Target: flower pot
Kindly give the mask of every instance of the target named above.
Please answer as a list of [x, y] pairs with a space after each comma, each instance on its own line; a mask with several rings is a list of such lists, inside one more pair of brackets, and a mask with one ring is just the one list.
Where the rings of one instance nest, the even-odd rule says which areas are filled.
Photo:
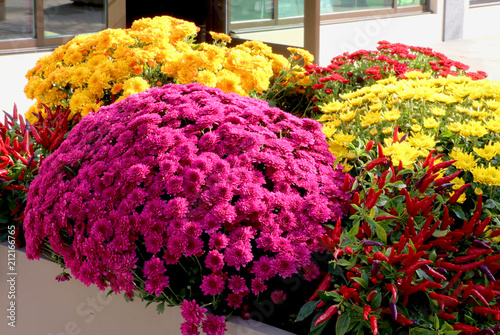
[[[87, 287], [75, 278], [65, 282], [57, 282], [54, 277], [61, 272], [60, 266], [50, 260], [28, 261], [23, 250], [17, 250], [10, 252], [7, 243], [2, 243], [0, 247], [1, 271], [5, 274], [0, 282], [0, 298], [3, 314], [0, 330], [1, 334], [17, 335], [34, 334], [44, 335], [125, 334], [159, 334], [180, 335], [180, 325], [183, 321], [179, 307], [168, 307], [163, 314], [158, 315], [153, 305], [145, 309], [145, 303], [140, 301], [126, 302], [121, 294], [107, 296], [95, 286]], [[227, 334], [242, 335], [290, 335], [292, 334], [253, 320], [246, 321], [234, 316], [227, 324]]]

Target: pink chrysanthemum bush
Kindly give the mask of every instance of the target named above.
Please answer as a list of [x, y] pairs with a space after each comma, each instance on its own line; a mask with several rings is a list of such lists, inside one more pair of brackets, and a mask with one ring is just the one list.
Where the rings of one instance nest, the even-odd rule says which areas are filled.
[[271, 292], [265, 288], [269, 280], [278, 277], [286, 278], [300, 273], [307, 281], [315, 278], [320, 272], [311, 255], [323, 249], [316, 238], [325, 232], [324, 226], [340, 218], [348, 205], [349, 195], [342, 190], [344, 176], [328, 149], [320, 124], [313, 120], [297, 118], [259, 100], [227, 93], [198, 84], [180, 85], [169, 84], [130, 97], [84, 117], [57, 150], [46, 159], [30, 189], [24, 224], [28, 258], [37, 259], [47, 244], [75, 277], [87, 285], [96, 284], [99, 288], [122, 292], [130, 299], [137, 296], [149, 302], [159, 303], [159, 311], [166, 305], [183, 305], [186, 313], [195, 313], [197, 317], [188, 317], [183, 327], [183, 334], [194, 334], [200, 330], [213, 334], [223, 333], [223, 323], [211, 316], [204, 316], [203, 308], [209, 307], [216, 314], [222, 315], [238, 308], [253, 296], [270, 298]]

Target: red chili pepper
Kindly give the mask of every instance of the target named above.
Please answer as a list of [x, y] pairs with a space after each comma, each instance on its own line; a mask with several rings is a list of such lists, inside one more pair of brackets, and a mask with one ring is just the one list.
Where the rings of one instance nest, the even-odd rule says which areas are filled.
[[379, 216], [375, 217], [375, 221], [378, 221], [389, 220], [397, 218], [397, 216], [389, 215], [381, 215], [383, 216]]
[[463, 172], [463, 170], [459, 170], [453, 174], [452, 175], [437, 179], [434, 182], [435, 187], [443, 185], [451, 181], [460, 175], [461, 172]]
[[463, 332], [466, 335], [474, 334], [475, 332], [480, 331], [480, 329], [476, 327], [460, 323], [455, 323], [457, 324], [453, 324], [452, 326], [454, 330], [459, 330]]
[[366, 145], [366, 146], [365, 150], [368, 151], [370, 151], [372, 149], [375, 142], [372, 140], [370, 140]]
[[434, 149], [430, 151], [425, 160], [423, 164], [422, 163], [422, 167], [426, 167], [430, 165], [430, 163], [432, 156], [436, 151], [435, 149]]
[[471, 290], [471, 295], [477, 298], [482, 303], [486, 306], [489, 306], [489, 304], [487, 300], [485, 299], [483, 295], [476, 290], [474, 289]]
[[486, 307], [478, 306], [474, 306], [473, 309], [474, 312], [478, 314], [487, 315], [495, 315], [500, 313], [500, 311]]
[[439, 305], [453, 307], [458, 305], [458, 300], [449, 296], [444, 295], [433, 292], [430, 292], [429, 295], [430, 298], [439, 302], [441, 304]]
[[464, 285], [465, 284], [461, 283], [460, 284], [457, 288], [450, 296], [456, 299], [457, 299], [461, 292], [464, 286]]
[[447, 280], [447, 278], [443, 275], [435, 270], [427, 266], [426, 268], [424, 265], [424, 272], [428, 275], [433, 277], [437, 280]]
[[341, 221], [339, 218], [337, 221], [334, 229], [331, 236], [335, 243], [335, 245], [338, 245], [340, 243], [340, 239], [342, 232]]
[[378, 321], [376, 316], [375, 315], [371, 315], [373, 316], [370, 316], [370, 324], [373, 334], [373, 335], [377, 335], [378, 333]]
[[381, 189], [385, 186], [388, 173], [391, 171], [387, 170], [383, 172], [378, 182], [378, 188]]
[[414, 322], [406, 318], [400, 313], [398, 313], [397, 319], [396, 321], [401, 324], [406, 325], [412, 325], [413, 323]]
[[489, 216], [479, 224], [474, 230], [474, 236], [479, 236], [484, 233], [485, 228], [489, 225], [491, 221], [491, 217]]
[[399, 125], [396, 125], [396, 126], [393, 133], [393, 143], [397, 143], [399, 141], [398, 137], [398, 133]]
[[328, 273], [327, 273], [320, 284], [318, 286], [315, 293], [310, 297], [308, 301], [313, 301], [319, 298], [318, 291], [327, 291], [331, 284], [332, 275]]
[[418, 187], [418, 189], [420, 193], [424, 193], [428, 188], [431, 183], [440, 175], [438, 174], [434, 174], [427, 176]]
[[397, 299], [397, 290], [395, 286], [393, 284], [389, 283], [385, 285], [385, 289], [391, 293], [394, 303]]
[[378, 158], [368, 163], [365, 168], [369, 171], [373, 169], [377, 166], [379, 165], [387, 162], [387, 158], [385, 157], [381, 157], [383, 158]]
[[457, 318], [454, 315], [447, 313], [443, 311], [441, 311], [437, 314], [438, 318], [445, 320], [454, 320]]
[[454, 263], [459, 264], [465, 263], [476, 259], [480, 256], [486, 253], [490, 253], [491, 251], [492, 250], [484, 249], [474, 249], [474, 253], [464, 256], [459, 256], [454, 258]]
[[389, 261], [388, 257], [386, 257], [383, 253], [379, 252], [377, 252], [374, 254], [374, 258], [377, 260], [387, 262]]
[[377, 292], [376, 290], [372, 290], [367, 296], [367, 301], [369, 302], [373, 301], [374, 297]]
[[379, 142], [377, 143], [378, 151], [378, 157], [380, 158], [384, 158], [385, 156], [383, 152], [382, 144]]
[[333, 315], [337, 314], [339, 310], [339, 306], [337, 305], [332, 305], [315, 321], [314, 325], [316, 326], [330, 319]]
[[[359, 206], [360, 202], [360, 197], [359, 192], [355, 192], [350, 203], [354, 205]], [[351, 215], [356, 213], [356, 209], [352, 206], [350, 206], [350, 213]]]
[[351, 182], [351, 178], [349, 174], [345, 174], [344, 182], [343, 185], [342, 189], [345, 193], [346, 192], [350, 189]]
[[428, 173], [429, 173], [443, 169], [444, 169], [450, 166], [458, 160], [451, 160], [449, 161], [445, 161], [432, 166], [428, 171]]
[[453, 196], [449, 199], [448, 203], [453, 204], [457, 203], [456, 202], [462, 194], [468, 187], [472, 185], [471, 183], [467, 183], [459, 188], [459, 189], [454, 192]]
[[460, 266], [460, 268], [463, 272], [470, 271], [478, 267], [484, 263], [484, 260], [480, 260], [482, 261], [479, 261], [463, 265]]
[[348, 246], [347, 245], [344, 249], [346, 254], [352, 255], [353, 254], [353, 250], [352, 247]]
[[335, 250], [333, 254], [334, 259], [337, 261], [338, 261], [338, 257], [343, 255], [344, 252], [343, 249], [339, 248]]
[[412, 265], [405, 269], [405, 274], [409, 276], [409, 277], [413, 276], [414, 272], [421, 267], [426, 264], [434, 263], [432, 261], [428, 260], [420, 260], [422, 261], [418, 261]]
[[363, 317], [365, 320], [369, 320], [369, 315], [371, 312], [371, 306], [369, 305], [365, 305], [363, 308]]
[[366, 200], [365, 205], [367, 209], [370, 209], [374, 207], [377, 201], [383, 190], [379, 190], [379, 191], [375, 193], [373, 188], [370, 188]]
[[[450, 290], [455, 284], [459, 279], [461, 276], [463, 272], [462, 271], [458, 271], [452, 278], [448, 283], [448, 284], [446, 288], [448, 289], [446, 290]], [[442, 263], [445, 263], [443, 262], [442, 261], [441, 265], [442, 267], [446, 269], [446, 268]], [[457, 267], [459, 267], [458, 265]]]

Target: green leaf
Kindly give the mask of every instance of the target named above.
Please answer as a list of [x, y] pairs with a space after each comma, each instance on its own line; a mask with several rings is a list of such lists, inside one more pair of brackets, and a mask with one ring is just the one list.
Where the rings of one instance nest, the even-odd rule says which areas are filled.
[[319, 301], [320, 300], [316, 301], [311, 301], [304, 304], [301, 308], [299, 312], [295, 321], [296, 322], [302, 321], [314, 312], [317, 305], [318, 305]]
[[165, 303], [163, 302], [159, 304], [158, 304], [156, 308], [156, 309], [158, 313], [158, 314], [162, 314], [164, 311], [165, 307]]
[[355, 265], [356, 259], [352, 259], [351, 261], [345, 260], [347, 259], [339, 259], [338, 261], [334, 261], [335, 264], [336, 262], [339, 266], [348, 267], [346, 268], [351, 268]]
[[363, 279], [359, 277], [353, 277], [352, 279], [358, 283], [364, 288], [367, 288], [368, 287], [368, 283]]
[[401, 170], [398, 174], [397, 172], [397, 176], [400, 176], [401, 175], [413, 173], [414, 171], [410, 169], [405, 169]]
[[376, 293], [373, 300], [372, 299], [371, 307], [373, 308], [377, 308], [381, 306], [382, 296], [383, 295], [379, 292], [377, 293]]
[[385, 230], [381, 225], [377, 224], [375, 224], [375, 230], [377, 237], [381, 240], [386, 244], [387, 244], [387, 234]]
[[461, 207], [457, 206], [453, 206], [452, 209], [452, 210], [458, 218], [462, 220], [466, 220], [466, 216]]
[[336, 335], [344, 335], [347, 331], [349, 327], [350, 323], [350, 319], [347, 313], [342, 313], [339, 317], [336, 324]]
[[412, 335], [426, 335], [430, 333], [429, 329], [419, 328], [410, 328], [410, 330], [409, 334]]
[[444, 230], [437, 230], [431, 235], [435, 237], [440, 237], [444, 236], [448, 234], [448, 232]]
[[[325, 327], [326, 327], [330, 320], [328, 320], [315, 327], [310, 331], [309, 335], [317, 335], [321, 334]], [[313, 321], [314, 323], [314, 320]]]

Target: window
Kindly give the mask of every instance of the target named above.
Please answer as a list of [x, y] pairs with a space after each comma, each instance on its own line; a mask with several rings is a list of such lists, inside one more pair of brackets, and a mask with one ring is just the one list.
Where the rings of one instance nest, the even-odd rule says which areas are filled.
[[46, 0], [42, 1], [32, 0], [0, 0], [0, 53], [8, 53], [29, 48], [47, 47], [51, 48], [64, 44], [75, 36], [81, 34], [95, 33], [108, 28], [125, 28], [125, 0]]
[[486, 5], [495, 4], [500, 5], [500, 1], [498, 0], [470, 0], [469, 2], [469, 6], [471, 7], [482, 6]]
[[[304, 0], [230, 0], [231, 22], [231, 30], [250, 29], [271, 29], [276, 26], [291, 25], [298, 25], [303, 22], [304, 10]], [[427, 0], [320, 0], [320, 11], [322, 20], [330, 20], [370, 16], [375, 15], [394, 14], [408, 12], [420, 12], [427, 9]]]

